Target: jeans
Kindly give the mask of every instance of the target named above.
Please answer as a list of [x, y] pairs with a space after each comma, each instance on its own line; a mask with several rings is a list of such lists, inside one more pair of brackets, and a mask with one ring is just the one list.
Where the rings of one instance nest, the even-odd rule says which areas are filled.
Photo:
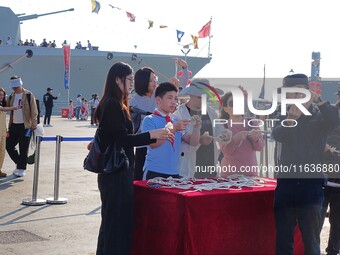
[[313, 182], [308, 182], [313, 180], [296, 181], [289, 179], [285, 180], [278, 180], [278, 184], [275, 191], [274, 206], [276, 229], [276, 255], [293, 255], [294, 237], [294, 232], [296, 224], [298, 224], [302, 235], [306, 255], [320, 255], [320, 236], [321, 212], [323, 201], [323, 192], [321, 183]]
[[80, 113], [81, 107], [76, 107], [76, 118], [78, 121], [80, 117]]

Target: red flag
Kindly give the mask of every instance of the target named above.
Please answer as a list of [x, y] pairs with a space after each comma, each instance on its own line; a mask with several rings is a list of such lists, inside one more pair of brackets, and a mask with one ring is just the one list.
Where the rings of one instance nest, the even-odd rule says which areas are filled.
[[65, 89], [69, 89], [70, 77], [70, 45], [63, 44], [64, 60], [64, 83]]
[[126, 11], [127, 16], [130, 20], [131, 22], [135, 22], [135, 20], [136, 18], [134, 14], [127, 12]]
[[204, 25], [198, 33], [198, 37], [200, 38], [204, 38], [210, 35], [210, 29], [211, 21], [208, 22], [208, 23]]

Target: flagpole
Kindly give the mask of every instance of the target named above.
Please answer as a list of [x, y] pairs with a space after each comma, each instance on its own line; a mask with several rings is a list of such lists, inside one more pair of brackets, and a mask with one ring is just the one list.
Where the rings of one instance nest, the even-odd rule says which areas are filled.
[[208, 58], [212, 57], [211, 56], [210, 50], [211, 42], [211, 38], [210, 34], [211, 36], [212, 21], [212, 17], [211, 15], [210, 24], [209, 36], [208, 49]]

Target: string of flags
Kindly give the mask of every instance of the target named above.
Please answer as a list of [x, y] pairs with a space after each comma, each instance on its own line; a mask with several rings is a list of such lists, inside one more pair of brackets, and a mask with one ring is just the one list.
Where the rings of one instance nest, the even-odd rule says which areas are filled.
[[[191, 44], [192, 46], [193, 44], [194, 49], [198, 49], [198, 40], [199, 38], [203, 38], [210, 37], [211, 28], [211, 24], [212, 20], [211, 20], [205, 24], [198, 32], [198, 35], [194, 35], [190, 34], [192, 42], [192, 43], [185, 45], [182, 46], [185, 48], [189, 48]], [[99, 1], [95, 0], [91, 0], [92, 9], [92, 13], [94, 13], [98, 14], [101, 8], [101, 5]], [[186, 32], [176, 29], [177, 42], [180, 43], [182, 39]], [[136, 22], [136, 17], [133, 13], [125, 11], [128, 18], [130, 22]], [[148, 29], [150, 29], [154, 27], [154, 21], [147, 19], [148, 23]], [[122, 9], [116, 6], [111, 5], [113, 4], [108, 4], [112, 9], [116, 9], [122, 11], [124, 11]], [[162, 29], [167, 28], [168, 28], [168, 26], [162, 24], [158, 27]]]

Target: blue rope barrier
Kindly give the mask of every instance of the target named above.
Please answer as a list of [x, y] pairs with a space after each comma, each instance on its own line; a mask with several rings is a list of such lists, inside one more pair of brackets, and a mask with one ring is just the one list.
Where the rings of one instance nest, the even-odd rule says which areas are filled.
[[[90, 141], [94, 138], [92, 137], [62, 137], [61, 141]], [[55, 137], [42, 137], [41, 140], [44, 141], [55, 141], [58, 139]]]

